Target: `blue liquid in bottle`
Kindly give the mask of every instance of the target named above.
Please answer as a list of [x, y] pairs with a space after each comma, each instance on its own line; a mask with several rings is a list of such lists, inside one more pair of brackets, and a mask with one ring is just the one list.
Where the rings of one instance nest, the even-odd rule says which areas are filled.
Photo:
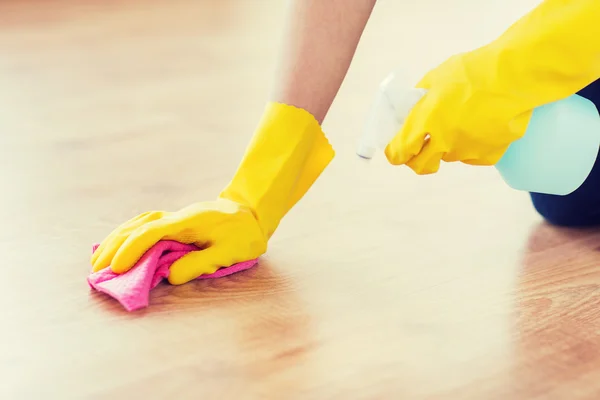
[[534, 110], [524, 137], [512, 143], [504, 155], [495, 166], [508, 185], [517, 190], [556, 195], [568, 195], [582, 185], [594, 166], [600, 146], [600, 117], [594, 103], [576, 94], [566, 98], [539, 107]]

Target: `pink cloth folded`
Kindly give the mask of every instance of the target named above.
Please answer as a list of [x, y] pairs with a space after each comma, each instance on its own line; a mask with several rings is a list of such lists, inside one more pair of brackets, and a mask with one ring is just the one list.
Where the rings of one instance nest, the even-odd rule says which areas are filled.
[[[91, 288], [109, 295], [119, 301], [127, 311], [134, 311], [148, 306], [149, 302], [150, 291], [164, 279], [168, 278], [170, 266], [177, 260], [190, 252], [200, 250], [193, 244], [184, 244], [174, 241], [160, 241], [147, 251], [131, 270], [123, 274], [115, 274], [109, 267], [89, 275], [87, 280]], [[219, 278], [251, 268], [257, 264], [257, 260], [251, 260], [218, 269], [215, 273], [200, 276], [196, 279], [208, 279]], [[93, 245], [93, 252], [97, 249], [98, 245]]]

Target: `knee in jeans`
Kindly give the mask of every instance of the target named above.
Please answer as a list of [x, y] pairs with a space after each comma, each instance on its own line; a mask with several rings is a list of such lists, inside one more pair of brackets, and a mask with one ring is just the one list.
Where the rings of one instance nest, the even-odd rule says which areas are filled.
[[568, 196], [556, 196], [532, 193], [531, 196], [533, 205], [537, 212], [548, 222], [554, 225], [565, 227], [577, 227], [589, 224], [586, 211], [584, 207], [576, 201], [572, 201]]

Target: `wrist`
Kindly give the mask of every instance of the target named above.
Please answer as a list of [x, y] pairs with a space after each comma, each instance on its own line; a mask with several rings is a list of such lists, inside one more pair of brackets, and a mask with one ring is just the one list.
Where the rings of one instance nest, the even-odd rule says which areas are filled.
[[277, 227], [281, 219], [306, 192], [333, 158], [334, 152], [316, 119], [307, 110], [280, 103], [269, 103], [233, 179], [218, 197], [228, 199], [248, 207], [255, 215], [266, 237], [270, 237]]

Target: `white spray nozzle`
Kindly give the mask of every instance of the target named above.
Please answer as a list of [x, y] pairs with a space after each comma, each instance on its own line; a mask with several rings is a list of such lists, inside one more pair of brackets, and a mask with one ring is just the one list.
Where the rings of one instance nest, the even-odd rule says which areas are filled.
[[359, 142], [357, 153], [360, 157], [370, 160], [378, 149], [384, 149], [387, 145], [399, 131], [411, 110], [422, 97], [426, 94], [426, 90], [415, 88], [407, 89], [393, 72], [380, 84], [378, 92], [367, 119], [363, 134]]

